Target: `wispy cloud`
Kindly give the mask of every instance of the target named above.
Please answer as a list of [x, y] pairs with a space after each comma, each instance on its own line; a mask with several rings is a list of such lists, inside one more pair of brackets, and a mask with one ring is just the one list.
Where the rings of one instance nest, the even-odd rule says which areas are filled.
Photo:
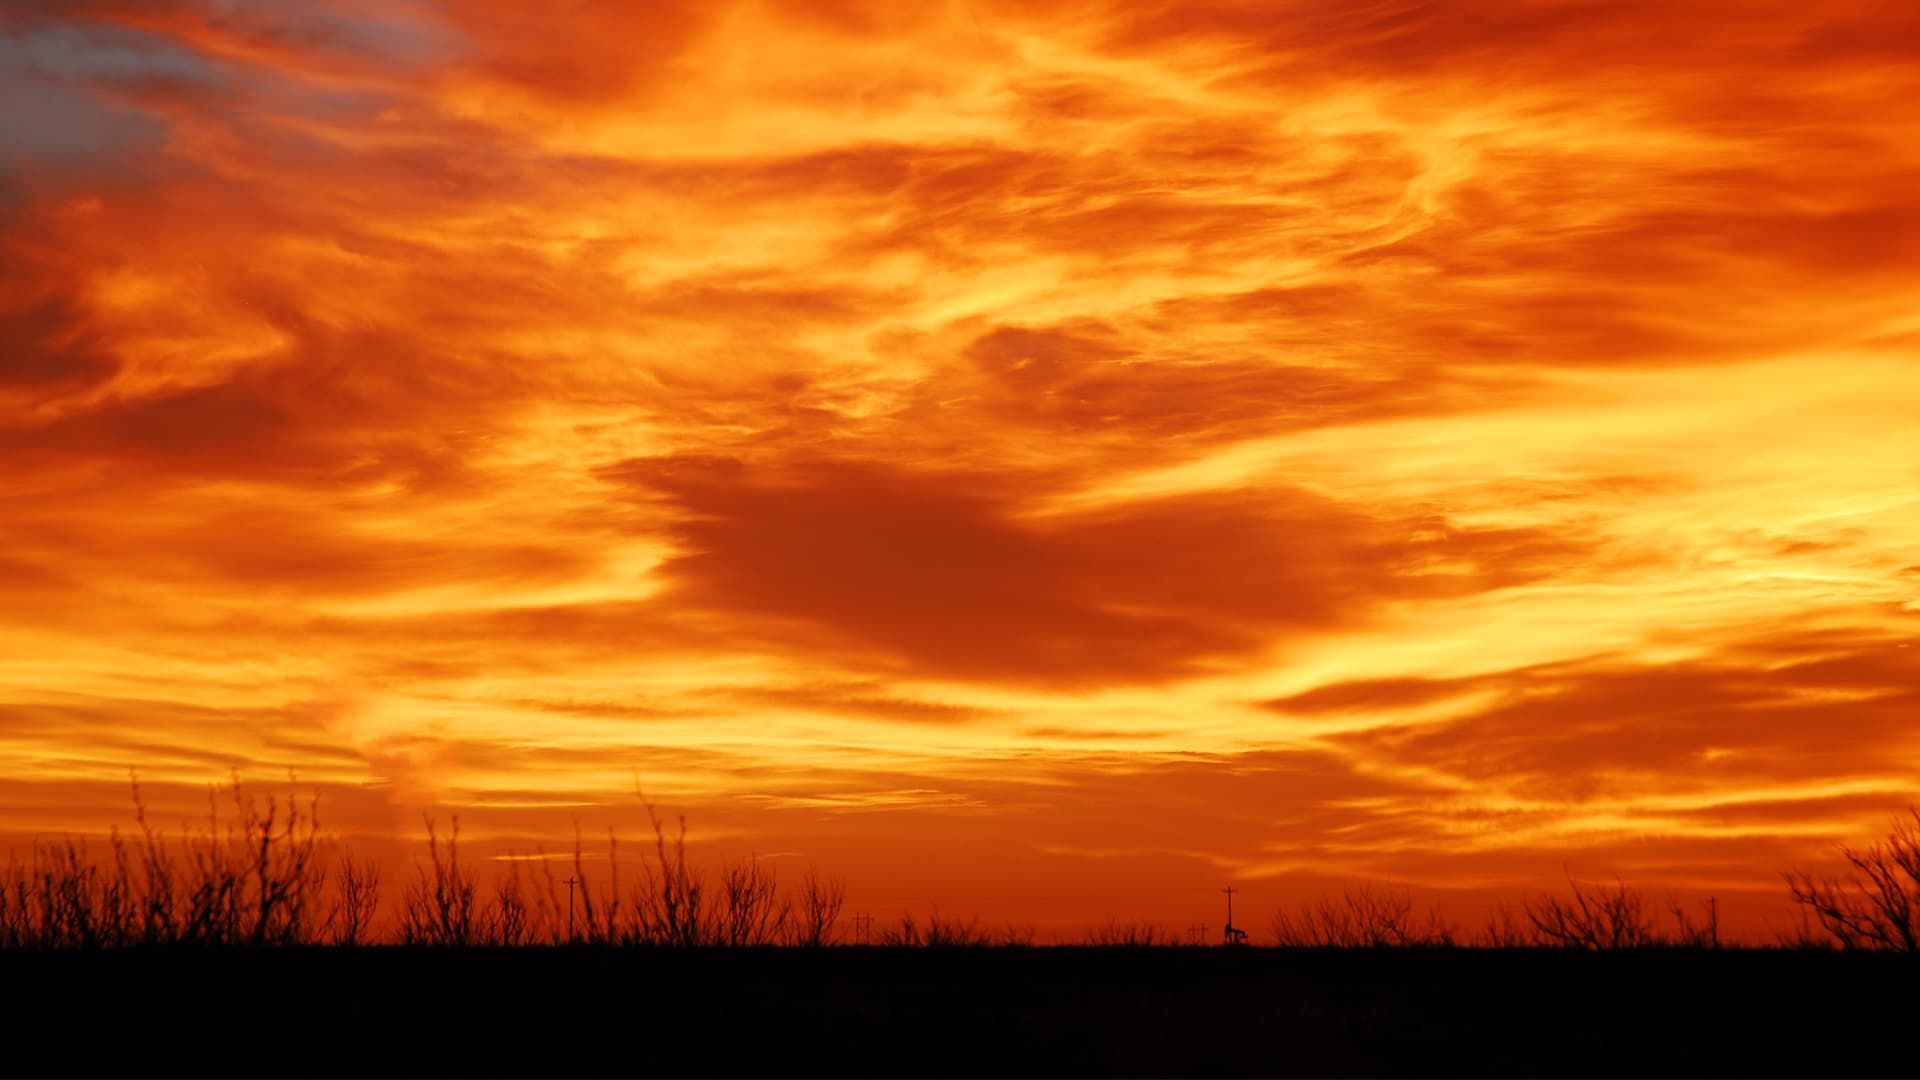
[[[1809, 858], [1920, 791], [1912, 734], [1916, 370], [1920, 155], [1911, 137], [1913, 15], [1883, 4], [1142, 4], [572, 3], [564, 16], [514, 3], [69, 2], [7, 12], [0, 30], [0, 650], [0, 775], [24, 793], [0, 831], [93, 826], [139, 764], [158, 802], [184, 807], [230, 769], [320, 784], [358, 833], [405, 833], [421, 808], [462, 809], [478, 843], [527, 847], [630, 802], [634, 774], [723, 836], [840, 865], [882, 896], [1060, 913], [1123, 884], [1170, 911], [1181, 878], [1242, 872], [1273, 885], [1369, 874], [1482, 890], [1538, 883], [1570, 859], [1645, 879], [1767, 888], [1777, 860]], [[940, 844], [955, 854], [937, 873], [901, 862]]]

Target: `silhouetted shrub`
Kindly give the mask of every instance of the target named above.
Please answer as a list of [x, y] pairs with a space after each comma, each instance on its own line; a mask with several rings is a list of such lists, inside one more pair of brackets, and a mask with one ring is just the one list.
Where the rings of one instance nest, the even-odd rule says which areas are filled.
[[1789, 871], [1784, 875], [1794, 902], [1813, 915], [1821, 930], [1844, 949], [1875, 949], [1920, 952], [1920, 857], [1920, 808], [1909, 808], [1907, 817], [1895, 819], [1886, 838], [1863, 849], [1841, 848], [1841, 853], [1852, 868], [1845, 878], [1816, 878], [1804, 871]]
[[1620, 882], [1610, 889], [1585, 886], [1569, 877], [1571, 895], [1565, 899], [1547, 894], [1525, 905], [1526, 916], [1538, 934], [1540, 943], [1559, 947], [1599, 950], [1643, 947], [1660, 943], [1645, 909], [1644, 899], [1638, 891]]
[[382, 873], [380, 865], [372, 859], [361, 860], [343, 852], [337, 861], [335, 896], [326, 921], [333, 944], [354, 946], [367, 943], [371, 937], [378, 908]]
[[755, 858], [725, 866], [721, 875], [721, 905], [718, 918], [719, 944], [730, 946], [761, 946], [774, 944], [784, 939], [791, 912], [791, 902], [779, 895], [774, 869]]
[[136, 846], [115, 830], [109, 834], [106, 857], [98, 859], [83, 839], [36, 843], [29, 863], [10, 862], [0, 880], [0, 945], [15, 948], [105, 948], [135, 945], [276, 946], [312, 943], [325, 916], [319, 905], [324, 881], [316, 795], [303, 806], [295, 796], [259, 798], [244, 790], [236, 777], [227, 791], [232, 816], [223, 816], [220, 791], [210, 789], [207, 831], [189, 832], [170, 844], [150, 825], [136, 778], [132, 796], [142, 838]]
[[684, 815], [678, 817], [676, 834], [669, 838], [656, 807], [642, 795], [642, 800], [654, 833], [656, 862], [647, 868], [644, 885], [636, 898], [640, 931], [637, 939], [649, 944], [689, 947], [710, 943], [718, 937], [711, 926], [712, 916], [702, 875], [688, 864], [686, 852], [686, 821]]
[[1277, 910], [1270, 927], [1277, 944], [1292, 947], [1435, 947], [1453, 945], [1457, 932], [1434, 907], [1417, 912], [1410, 892], [1404, 889], [1363, 885], [1345, 890], [1338, 899], [1325, 896], [1303, 903], [1297, 911]]
[[1154, 925], [1145, 923], [1122, 923], [1110, 916], [1106, 923], [1089, 931], [1084, 940], [1087, 945], [1101, 947], [1163, 947], [1180, 943], [1176, 934]]
[[896, 947], [978, 947], [1003, 943], [996, 942], [993, 934], [980, 926], [977, 918], [962, 921], [943, 917], [936, 912], [922, 924], [910, 914], [904, 914], [896, 927], [882, 930], [878, 937], [878, 944]]
[[1720, 944], [1717, 906], [1713, 900], [1708, 901], [1704, 918], [1697, 918], [1677, 894], [1669, 894], [1667, 909], [1672, 918], [1674, 927], [1673, 935], [1661, 943], [1674, 947], [1689, 948], [1717, 948]]
[[1493, 906], [1483, 927], [1472, 943], [1478, 946], [1489, 948], [1514, 948], [1533, 947], [1539, 945], [1539, 936], [1523, 915], [1517, 912], [1511, 903], [1501, 902]]
[[460, 863], [458, 851], [459, 820], [456, 815], [443, 851], [433, 819], [426, 818], [429, 865], [415, 867], [416, 876], [403, 894], [398, 915], [398, 932], [402, 944], [462, 947], [483, 943], [477, 914], [478, 887], [469, 870]]
[[790, 929], [790, 943], [803, 946], [818, 947], [834, 943], [836, 927], [845, 899], [845, 885], [838, 881], [822, 881], [815, 870], [809, 869], [801, 883], [800, 892]]

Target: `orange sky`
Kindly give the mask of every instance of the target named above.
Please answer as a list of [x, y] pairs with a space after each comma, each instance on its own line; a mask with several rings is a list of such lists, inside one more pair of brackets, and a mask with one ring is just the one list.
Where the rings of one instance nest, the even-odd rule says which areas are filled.
[[13, 837], [124, 821], [130, 764], [168, 813], [229, 772], [319, 786], [331, 825], [364, 841], [412, 836], [428, 808], [492, 851], [634, 826], [634, 773], [716, 853], [755, 851], [843, 874], [856, 909], [969, 912], [1032, 923], [1212, 917], [1225, 879], [1244, 885], [1256, 929], [1279, 900], [1364, 877], [1470, 898], [1617, 874], [1651, 889], [1739, 897], [1753, 919], [1778, 899], [1778, 871], [1875, 832], [1920, 782], [1920, 221], [1920, 8], [1904, 3], [1642, 2], [848, 3], [76, 0], [0, 11], [0, 833]]

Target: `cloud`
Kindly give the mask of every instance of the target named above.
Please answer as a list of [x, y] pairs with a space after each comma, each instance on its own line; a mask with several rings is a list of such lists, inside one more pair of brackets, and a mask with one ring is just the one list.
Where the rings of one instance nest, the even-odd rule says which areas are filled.
[[1283, 3], [640, 4], [391, 3], [72, 0], [7, 9], [1, 63], [0, 201], [0, 777], [45, 783], [0, 829], [98, 823], [130, 757], [153, 762], [155, 793], [185, 807], [225, 770], [309, 769], [361, 834], [406, 833], [418, 808], [467, 812], [478, 843], [569, 836], [571, 812], [626, 804], [634, 766], [728, 837], [842, 860], [902, 903], [936, 899], [945, 867], [899, 868], [934, 844], [959, 852], [981, 903], [1014, 913], [1046, 881], [1057, 917], [1130, 887], [1184, 912], [1175, 880], [1241, 874], [1281, 891], [1368, 873], [1497, 890], [1580, 866], [1761, 890], [1781, 862], [1867, 829], [1911, 787], [1913, 470], [1915, 225], [1911, 13], [1882, 4]]
[[[1480, 791], [1489, 806], [1585, 808], [1614, 815], [1737, 823], [1779, 823], [1798, 805], [1798, 825], [1858, 821], [1862, 808], [1891, 809], [1912, 792], [1907, 719], [1920, 700], [1911, 689], [1918, 659], [1906, 638], [1785, 638], [1726, 646], [1696, 660], [1647, 665], [1603, 658], [1453, 679], [1380, 680], [1329, 685], [1265, 705], [1285, 714], [1322, 715], [1332, 710], [1371, 713], [1376, 721], [1332, 739], [1371, 767], [1416, 769], [1457, 779], [1463, 791]], [[1444, 712], [1418, 720], [1392, 719], [1399, 708], [1439, 704]], [[1843, 715], [1847, 738], [1835, 740], [1829, 725]]]
[[1164, 679], [1200, 672], [1206, 662], [1264, 647], [1277, 637], [1358, 624], [1385, 598], [1500, 587], [1530, 577], [1532, 560], [1562, 554], [1565, 540], [1510, 531], [1443, 533], [1440, 522], [1379, 520], [1300, 491], [1271, 490], [1225, 498], [1182, 498], [1074, 516], [1033, 519], [1006, 493], [1013, 479], [825, 461], [760, 472], [735, 461], [667, 459], [630, 462], [609, 474], [663, 496], [683, 518], [673, 531], [684, 552], [662, 565], [683, 603], [794, 627], [789, 639], [796, 648], [823, 629], [855, 648], [889, 654], [927, 672], [1042, 681]]
[[0, 314], [0, 389], [22, 391], [36, 395], [86, 388], [111, 377], [119, 365], [97, 342], [85, 339], [86, 330], [76, 328], [79, 321], [72, 299], [54, 296]]
[[0, 206], [23, 201], [30, 191], [45, 185], [65, 186], [109, 180], [126, 161], [156, 158], [166, 138], [166, 122], [132, 104], [123, 96], [153, 86], [205, 84], [215, 78], [215, 68], [198, 55], [163, 36], [110, 27], [35, 24], [16, 15], [3, 19], [13, 30], [0, 39], [0, 93], [14, 103], [0, 119]]

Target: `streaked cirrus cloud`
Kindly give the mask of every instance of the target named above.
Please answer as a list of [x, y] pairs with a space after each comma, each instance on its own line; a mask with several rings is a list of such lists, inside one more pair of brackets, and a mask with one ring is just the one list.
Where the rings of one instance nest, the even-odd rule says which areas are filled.
[[1920, 212], [1912, 13], [1886, 4], [1370, 4], [567, 4], [69, 0], [0, 14], [0, 739], [9, 833], [104, 827], [133, 765], [167, 807], [231, 771], [321, 784], [343, 830], [374, 840], [409, 835], [421, 811], [455, 812], [486, 845], [556, 844], [625, 814], [635, 773], [725, 846], [794, 853], [847, 873], [870, 906], [930, 903], [1066, 924], [1120, 907], [1174, 920], [1232, 874], [1269, 900], [1346, 877], [1386, 877], [1483, 897], [1587, 872], [1764, 899], [1778, 869], [1868, 830], [1920, 788], [1912, 644], [1920, 618], [1920, 441]]

